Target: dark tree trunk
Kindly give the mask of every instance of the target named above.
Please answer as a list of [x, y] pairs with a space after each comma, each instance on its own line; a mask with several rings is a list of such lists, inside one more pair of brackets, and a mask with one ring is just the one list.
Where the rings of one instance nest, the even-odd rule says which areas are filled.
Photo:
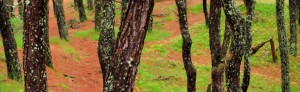
[[68, 29], [67, 24], [66, 26], [64, 11], [63, 4], [62, 0], [52, 0], [53, 2], [53, 6], [55, 14], [57, 21], [57, 26], [58, 24], [60, 38], [65, 40], [67, 41], [71, 40], [69, 38]]
[[114, 27], [115, 19], [114, 21], [115, 15], [115, 0], [103, 0], [98, 2], [101, 2], [101, 9], [104, 9], [101, 15], [103, 15], [103, 17], [101, 23], [102, 30], [100, 31], [100, 35], [98, 43], [98, 55], [101, 67], [103, 78], [103, 91], [106, 92], [110, 91], [109, 88], [110, 90], [109, 86], [112, 85], [112, 81], [114, 80], [108, 78], [109, 69], [113, 54], [114, 48]]
[[18, 0], [18, 12], [21, 19], [23, 18], [23, 0]]
[[87, 6], [89, 10], [93, 10], [93, 0], [87, 0], [88, 6]]
[[80, 22], [83, 22], [87, 20], [87, 18], [85, 12], [84, 5], [83, 4], [83, 0], [77, 0], [78, 7], [79, 13]]
[[146, 37], [146, 32], [148, 29], [149, 16], [151, 15], [151, 2], [153, 2], [153, 0], [129, 0], [129, 3], [125, 13], [124, 11], [122, 21], [120, 28], [120, 32], [118, 33], [118, 37], [116, 41], [112, 67], [110, 67], [110, 71], [111, 70], [113, 75], [109, 75], [109, 78], [113, 78], [113, 86], [112, 90], [115, 92], [132, 92], [134, 87], [134, 84], [139, 63], [140, 63], [140, 59], [144, 43], [145, 35]]
[[209, 17], [207, 9], [207, 0], [203, 0], [203, 10], [205, 18], [206, 25], [208, 26], [210, 22], [209, 21]]
[[223, 4], [225, 13], [231, 28], [233, 36], [230, 50], [227, 56], [229, 56], [229, 57], [226, 64], [226, 78], [227, 90], [230, 92], [239, 92], [241, 91], [240, 84], [240, 66], [242, 58], [243, 48], [243, 39], [244, 25], [244, 20], [241, 15], [235, 4], [235, 1], [233, 1], [223, 0]]
[[21, 71], [19, 61], [17, 52], [17, 48], [16, 43], [14, 38], [13, 29], [12, 30], [11, 26], [8, 13], [6, 8], [7, 8], [4, 1], [0, 1], [0, 30], [3, 42], [5, 54], [6, 62], [7, 66], [7, 70], [8, 78], [19, 81], [23, 80], [22, 79]]
[[255, 5], [255, 1], [251, 0], [244, 0], [245, 6], [246, 4], [247, 12], [247, 13], [245, 25], [245, 30], [244, 34], [245, 38], [243, 39], [245, 39], [244, 52], [244, 73], [243, 82], [241, 87], [243, 91], [243, 92], [247, 92], [249, 84], [250, 84], [250, 73], [251, 69], [250, 62], [250, 54], [252, 42], [251, 28], [252, 24], [252, 20], [254, 15]]
[[181, 34], [183, 39], [182, 52], [182, 56], [184, 64], [185, 69], [187, 74], [187, 88], [188, 92], [195, 92], [196, 90], [196, 68], [195, 70], [193, 63], [192, 65], [191, 54], [191, 49], [192, 41], [190, 37], [190, 35], [188, 29], [188, 25], [186, 9], [187, 3], [186, 5], [186, 0], [176, 0], [176, 4], [178, 9], [179, 17], [180, 26]]
[[95, 31], [97, 32], [101, 31], [102, 26], [101, 28], [102, 25], [101, 22], [103, 18], [101, 17], [103, 17], [102, 12], [103, 14], [103, 6], [102, 8], [103, 4], [102, 0], [95, 0]]
[[298, 55], [297, 54], [297, 16], [299, 16], [299, 12], [298, 14], [299, 11], [298, 9], [299, 9], [300, 4], [296, 4], [300, 1], [298, 0], [299, 1], [295, 0], [289, 0], [289, 5], [290, 21], [290, 54], [294, 56]]
[[77, 10], [78, 10], [78, 1], [80, 0], [74, 0], [74, 9]]
[[6, 8], [9, 13], [10, 18], [11, 17], [15, 16], [14, 13], [14, 7], [13, 9], [14, 4], [14, 0], [3, 0], [5, 1], [4, 4], [8, 7]]
[[[123, 19], [124, 15], [124, 11], [125, 13], [128, 6], [128, 1], [130, 0], [122, 0], [122, 4], [121, 2], [122, 6], [122, 11], [121, 12], [122, 16], [121, 14], [121, 19]], [[122, 23], [122, 22], [121, 21], [121, 23]]]
[[24, 36], [23, 40], [24, 44], [23, 45], [24, 49], [23, 54], [24, 67], [25, 87], [25, 91], [28, 92], [47, 92], [47, 85], [46, 83], [47, 79], [46, 70], [46, 66], [45, 66], [48, 50], [45, 50], [48, 48], [47, 43], [48, 42], [46, 38], [49, 38], [47, 37], [48, 25], [48, 0], [30, 0], [30, 3], [26, 4], [25, 3], [24, 16]]
[[278, 33], [279, 47], [280, 51], [281, 65], [281, 70], [282, 86], [282, 92], [290, 92], [290, 85], [289, 68], [289, 59], [288, 54], [287, 39], [285, 30], [284, 15], [284, 0], [276, 0], [276, 13], [277, 27]]
[[221, 55], [220, 50], [221, 52], [220, 33], [220, 26], [221, 8], [221, 1], [217, 0], [211, 0], [210, 13], [209, 29], [210, 47], [212, 62], [212, 70], [211, 74], [212, 84], [212, 91], [215, 92], [223, 92], [223, 75], [224, 67], [221, 66], [224, 66], [224, 63], [221, 62]]

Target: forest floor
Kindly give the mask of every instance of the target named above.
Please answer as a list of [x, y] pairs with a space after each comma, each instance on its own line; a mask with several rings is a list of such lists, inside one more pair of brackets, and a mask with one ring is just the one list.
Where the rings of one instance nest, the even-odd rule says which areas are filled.
[[[73, 29], [69, 28], [69, 33], [71, 41], [67, 42], [59, 39], [58, 29], [52, 6], [52, 0], [49, 3], [49, 28], [52, 60], [54, 65], [54, 69], [48, 68], [47, 67], [48, 87], [51, 92], [102, 92], [102, 76], [97, 53], [97, 46], [99, 33], [94, 31], [94, 10], [86, 10], [88, 20], [82, 23], [78, 29]], [[182, 42], [180, 32], [178, 19], [176, 13], [177, 9], [174, 0], [161, 0], [155, 3], [154, 14], [154, 24], [153, 31], [147, 33], [146, 39], [136, 82], [135, 91], [151, 91], [158, 92], [162, 91], [173, 92], [173, 91], [180, 92], [186, 91], [186, 77], [182, 62], [181, 53], [181, 46]], [[202, 4], [200, 0], [188, 0], [188, 19], [190, 31], [193, 40], [192, 53], [192, 60], [197, 70], [197, 90], [202, 92], [206, 90], [206, 87], [210, 82], [211, 59], [209, 47], [208, 29], [205, 25], [204, 16], [202, 12]], [[256, 54], [251, 57], [251, 64], [252, 68], [251, 75], [251, 80], [249, 88], [249, 91], [259, 92], [264, 91], [280, 91], [281, 86], [280, 60], [278, 60], [276, 64], [271, 62], [270, 47], [268, 44]], [[256, 45], [272, 36], [277, 44], [277, 32], [275, 22], [274, 24], [275, 17], [275, 8], [274, 3], [267, 2], [262, 0], [258, 0], [256, 16], [255, 18], [253, 28], [253, 45]], [[19, 83], [6, 78], [6, 67], [3, 49], [2, 42], [0, 44], [0, 69], [0, 92], [15, 92], [24, 91], [23, 83]], [[292, 91], [300, 91], [300, 55], [290, 58], [291, 78], [291, 85]], [[73, 7], [73, 0], [64, 0], [64, 5], [66, 20], [77, 19], [78, 21], [78, 13]], [[22, 66], [22, 36], [16, 35], [19, 57]], [[115, 29], [117, 33], [120, 22], [120, 4], [117, 2], [116, 22]], [[243, 66], [242, 64], [241, 69], [241, 75], [242, 77]], [[269, 18], [274, 18], [274, 19], [268, 19], [270, 14], [274, 14]], [[224, 29], [224, 21], [221, 28]], [[222, 22], [224, 19], [224, 15], [222, 15]], [[223, 37], [223, 31], [220, 35]], [[242, 6], [241, 10], [245, 10]]]

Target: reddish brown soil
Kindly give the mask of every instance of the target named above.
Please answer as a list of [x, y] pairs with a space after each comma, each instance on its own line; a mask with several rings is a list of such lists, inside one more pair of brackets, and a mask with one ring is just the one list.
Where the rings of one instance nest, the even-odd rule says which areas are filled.
[[[65, 54], [62, 50], [58, 45], [51, 45], [51, 53], [55, 70], [47, 68], [47, 74], [48, 80], [49, 90], [53, 92], [64, 92], [62, 91], [71, 92], [98, 92], [102, 91], [102, 77], [99, 63], [97, 53], [97, 42], [87, 39], [82, 39], [76, 38], [72, 36], [72, 32], [77, 31], [82, 31], [88, 29], [94, 28], [94, 24], [91, 19], [87, 21], [82, 23], [79, 29], [69, 29], [71, 41], [71, 45], [75, 48], [76, 51], [80, 53], [79, 62], [76, 62], [75, 57], [71, 55]], [[270, 76], [275, 79], [280, 79], [280, 67], [276, 67], [273, 69], [263, 69], [255, 67], [252, 67], [252, 73], [258, 73], [266, 76]], [[203, 55], [192, 56], [192, 61], [193, 59], [194, 64], [204, 65], [208, 66], [211, 64], [210, 51], [205, 49]], [[55, 17], [54, 17], [52, 5], [52, 1], [50, 0], [49, 5], [50, 3], [49, 23], [50, 37], [58, 36], [58, 30]], [[179, 25], [177, 19], [173, 21], [164, 22], [164, 26], [166, 30], [171, 32], [173, 34], [168, 38], [172, 38], [176, 36], [180, 36], [180, 32]], [[77, 13], [70, 4], [74, 1], [71, 0], [64, 0], [64, 4], [66, 19], [67, 20], [73, 19], [77, 17], [75, 14]], [[164, 0], [160, 2], [157, 2], [154, 10], [154, 14], [159, 14], [163, 13], [166, 6], [175, 4], [174, 0]], [[188, 18], [189, 26], [198, 22], [204, 22], [204, 16], [201, 12], [201, 14], [188, 14]], [[167, 59], [172, 60], [181, 61], [181, 53], [175, 52], [169, 52]], [[202, 2], [200, 0], [188, 0], [188, 5], [191, 5]], [[168, 45], [171, 42], [165, 41], [163, 42], [157, 42], [159, 43]], [[150, 42], [146, 42], [144, 46], [148, 46], [154, 43]], [[23, 52], [19, 51], [19, 57], [22, 62], [22, 53]], [[67, 88], [64, 88], [63, 85], [67, 85]]]

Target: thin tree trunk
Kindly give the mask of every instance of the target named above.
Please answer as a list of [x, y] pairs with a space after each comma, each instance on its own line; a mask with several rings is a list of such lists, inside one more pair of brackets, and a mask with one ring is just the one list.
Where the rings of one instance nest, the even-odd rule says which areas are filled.
[[184, 65], [187, 75], [187, 88], [188, 92], [195, 92], [196, 90], [196, 68], [195, 70], [193, 63], [192, 65], [191, 54], [191, 49], [192, 41], [190, 37], [190, 35], [188, 29], [188, 25], [186, 9], [187, 3], [186, 5], [186, 0], [176, 0], [176, 4], [178, 9], [179, 17], [180, 26], [181, 34], [183, 39], [182, 52], [182, 56]]
[[242, 58], [243, 48], [242, 50], [243, 44], [243, 37], [244, 25], [244, 20], [241, 15], [236, 6], [234, 0], [223, 0], [224, 11], [227, 19], [228, 19], [232, 31], [233, 36], [233, 40], [232, 41], [230, 50], [227, 56], [230, 56], [230, 58], [228, 58], [226, 65], [226, 78], [227, 90], [230, 92], [239, 92], [241, 91], [240, 84], [240, 66]]
[[290, 17], [290, 54], [294, 56], [298, 55], [297, 54], [297, 16], [299, 16], [299, 12], [298, 14], [299, 11], [298, 8], [299, 10], [299, 6], [300, 4], [298, 4], [296, 3], [300, 1], [298, 0], [299, 1], [295, 0], [289, 0], [289, 11], [290, 15], [289, 13]]
[[93, 0], [87, 0], [88, 6], [87, 6], [89, 10], [93, 10]]
[[98, 1], [102, 3], [101, 7], [100, 5], [101, 9], [104, 9], [101, 15], [103, 15], [103, 17], [101, 23], [102, 30], [100, 31], [100, 35], [98, 43], [98, 55], [101, 67], [103, 78], [103, 90], [104, 92], [108, 92], [111, 91], [110, 85], [112, 85], [113, 81], [111, 78], [108, 78], [110, 65], [113, 56], [114, 46], [114, 42], [115, 38], [114, 33], [114, 27], [115, 19], [114, 21], [115, 15], [115, 0], [105, 0], [101, 1]]
[[23, 19], [23, 0], [18, 0], [18, 12], [21, 19]]
[[224, 68], [223, 69], [222, 65], [225, 66], [224, 65], [221, 61], [221, 51], [220, 34], [220, 26], [221, 8], [221, 1], [217, 0], [211, 0], [210, 13], [209, 18], [210, 16], [209, 27], [209, 33], [210, 43], [210, 47], [212, 62], [212, 70], [211, 74], [212, 84], [212, 91], [215, 92], [223, 92], [223, 74]]
[[151, 15], [151, 2], [153, 2], [153, 0], [129, 0], [129, 3], [125, 13], [124, 11], [123, 13], [124, 17], [122, 18], [122, 22], [120, 28], [120, 32], [118, 33], [118, 37], [116, 41], [112, 67], [110, 67], [110, 71], [111, 71], [113, 75], [109, 75], [109, 78], [113, 78], [113, 86], [112, 90], [115, 92], [131, 92], [133, 91], [136, 75], [140, 61], [140, 60], [145, 38], [149, 20], [149, 16]]
[[151, 10], [150, 8], [151, 14], [149, 17], [148, 28], [148, 30], [146, 31], [151, 32], [152, 32], [153, 28], [153, 16], [152, 15], [154, 7], [155, 1], [153, 0], [153, 2], [151, 2], [151, 7], [150, 5]]
[[245, 6], [246, 4], [247, 12], [245, 27], [245, 31], [244, 34], [245, 38], [243, 39], [245, 39], [244, 52], [244, 73], [243, 82], [241, 87], [243, 91], [243, 92], [247, 92], [249, 84], [250, 84], [250, 74], [251, 70], [250, 61], [250, 54], [252, 42], [251, 28], [252, 24], [252, 20], [254, 15], [255, 5], [255, 1], [251, 0], [244, 0]]
[[207, 9], [207, 0], [203, 0], [203, 8], [205, 19], [206, 24], [208, 27], [210, 22], [209, 21], [209, 17]]
[[55, 14], [57, 21], [57, 23], [59, 31], [60, 38], [65, 40], [67, 41], [71, 40], [69, 38], [68, 29], [67, 24], [66, 26], [64, 11], [63, 4], [63, 0], [52, 0], [53, 2], [53, 6]]
[[7, 70], [8, 78], [19, 81], [23, 80], [22, 79], [21, 71], [18, 57], [17, 50], [16, 42], [14, 38], [13, 29], [11, 28], [11, 24], [9, 19], [9, 15], [6, 8], [8, 8], [3, 4], [5, 3], [4, 1], [0, 1], [0, 28], [4, 47], [6, 62], [7, 66]]
[[30, 0], [30, 3], [26, 4], [25, 5], [25, 9], [23, 10], [28, 12], [24, 12], [24, 37], [23, 39], [24, 43], [23, 45], [24, 49], [23, 53], [25, 85], [25, 91], [28, 92], [46, 92], [48, 91], [46, 81], [47, 81], [46, 68], [45, 63], [46, 65], [46, 61], [48, 50], [44, 50], [48, 48], [49, 47], [45, 44], [47, 43], [46, 35], [47, 37], [48, 25], [48, 0]]
[[78, 10], [78, 1], [80, 0], [74, 0], [74, 9], [77, 10]]
[[285, 30], [284, 15], [284, 0], [276, 0], [276, 13], [277, 27], [278, 33], [279, 47], [280, 51], [281, 65], [281, 70], [282, 86], [282, 92], [290, 92], [290, 85], [289, 68], [289, 59], [288, 54], [287, 39]]
[[83, 0], [77, 0], [78, 7], [79, 13], [80, 22], [83, 22], [87, 20], [87, 18], [85, 12], [84, 5], [83, 4]]
[[15, 16], [14, 13], [14, 7], [13, 9], [14, 5], [14, 0], [3, 0], [6, 2], [4, 4], [8, 7], [6, 8], [9, 13], [10, 18], [11, 17], [14, 17]]
[[101, 22], [103, 18], [103, 14], [102, 16], [103, 12], [102, 14], [103, 10], [103, 6], [102, 8], [103, 4], [104, 3], [100, 1], [102, 0], [95, 0], [95, 30], [96, 32], [100, 32], [102, 27], [100, 26], [102, 26]]

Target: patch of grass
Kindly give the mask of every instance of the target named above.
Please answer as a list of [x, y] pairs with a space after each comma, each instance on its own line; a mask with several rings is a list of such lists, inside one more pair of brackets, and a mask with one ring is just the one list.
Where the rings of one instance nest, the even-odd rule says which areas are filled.
[[[203, 5], [201, 4], [196, 4], [192, 6], [188, 6], [187, 9], [187, 13], [195, 14], [199, 14], [203, 12]], [[207, 5], [207, 8], [209, 8], [209, 5]]]
[[4, 74], [1, 73], [0, 76], [0, 92], [24, 92], [24, 85], [23, 81], [22, 83], [15, 81], [7, 79], [7, 77], [6, 73]]
[[170, 36], [171, 33], [167, 31], [163, 30], [159, 30], [153, 29], [152, 32], [147, 32], [147, 34], [145, 40], [146, 41], [156, 41], [161, 40]]
[[88, 39], [96, 41], [99, 39], [99, 35], [100, 33], [95, 31], [94, 29], [90, 29], [88, 30], [81, 31], [75, 32], [73, 34], [74, 36], [79, 38]]
[[49, 41], [51, 43], [49, 44], [57, 45], [62, 49], [64, 54], [68, 54], [74, 57], [74, 60], [77, 62], [79, 62], [80, 56], [80, 54], [72, 47], [70, 43], [66, 41], [61, 39], [58, 37], [51, 37]]

